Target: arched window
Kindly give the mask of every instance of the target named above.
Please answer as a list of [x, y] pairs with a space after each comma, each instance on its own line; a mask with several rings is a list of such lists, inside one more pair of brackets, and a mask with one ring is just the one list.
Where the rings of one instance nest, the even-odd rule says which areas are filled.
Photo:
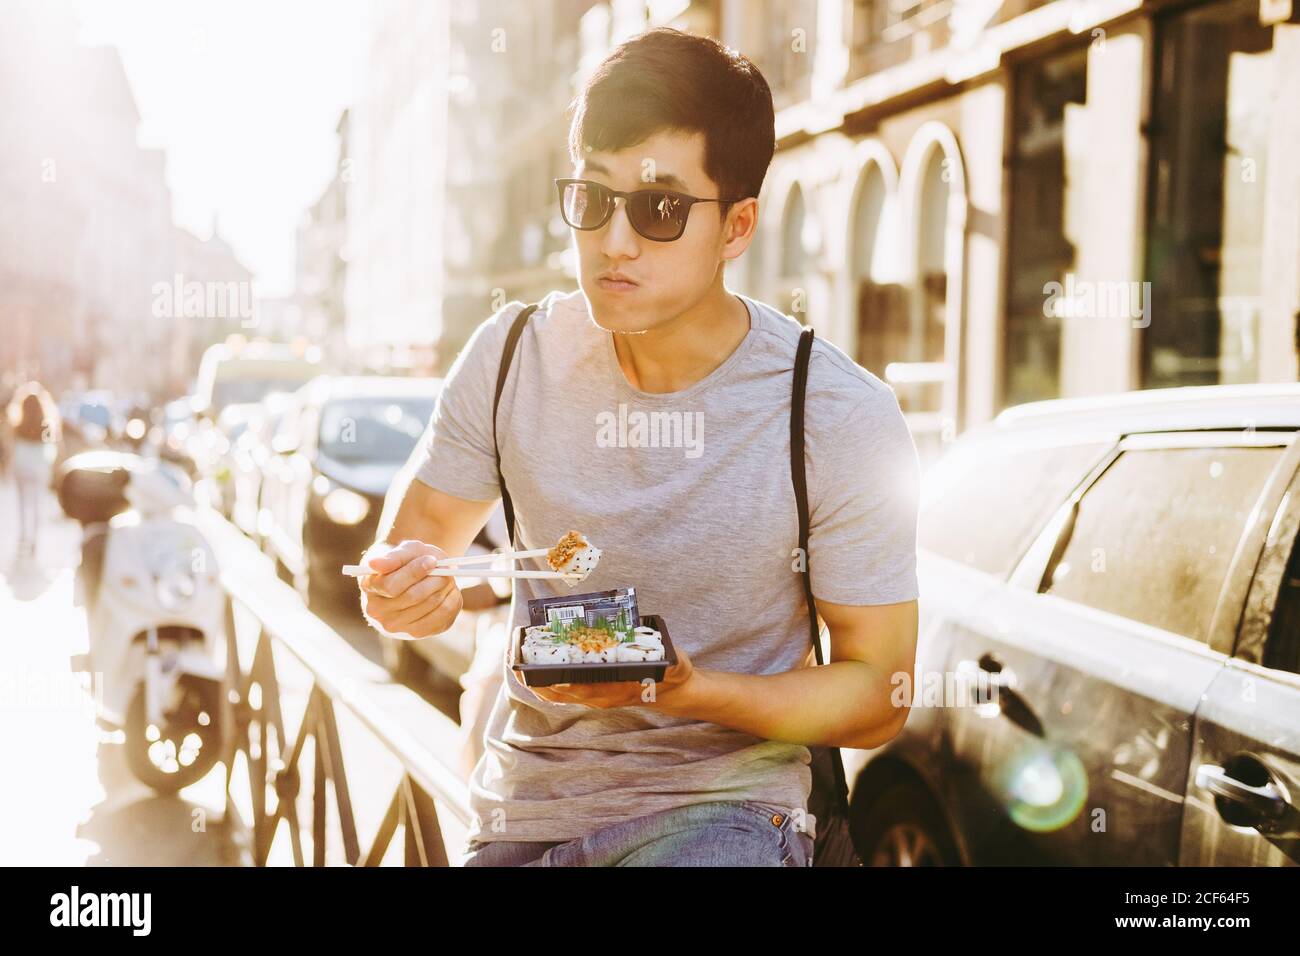
[[906, 359], [909, 321], [905, 288], [900, 282], [898, 257], [899, 247], [895, 209], [896, 176], [890, 157], [879, 144], [867, 144], [868, 157], [858, 173], [850, 212], [848, 262], [856, 323], [853, 347], [856, 362], [883, 379], [888, 362]]
[[903, 162], [900, 185], [908, 242], [904, 281], [907, 287], [909, 323], [906, 358], [887, 367], [885, 379], [895, 388], [923, 458], [931, 458], [941, 450], [944, 440], [961, 430], [963, 284], [967, 206], [964, 166], [954, 133], [940, 122], [927, 122], [915, 134]]
[[[917, 238], [917, 271], [912, 300], [917, 311], [912, 325], [913, 341], [911, 347], [912, 361], [941, 364], [945, 358], [946, 311], [948, 291], [946, 249], [948, 210], [951, 193], [946, 177], [943, 151], [937, 146], [931, 150], [922, 175]], [[941, 396], [934, 392], [925, 404], [934, 405], [940, 404]]]
[[772, 302], [782, 311], [804, 322], [808, 322], [808, 271], [812, 255], [818, 243], [815, 220], [808, 212], [801, 187], [796, 181], [786, 194], [780, 225], [779, 276], [772, 291]]
[[804, 245], [804, 234], [806, 222], [806, 210], [801, 188], [796, 183], [791, 189], [786, 201], [784, 213], [782, 217], [782, 276], [786, 278], [796, 278], [805, 275], [806, 253]]

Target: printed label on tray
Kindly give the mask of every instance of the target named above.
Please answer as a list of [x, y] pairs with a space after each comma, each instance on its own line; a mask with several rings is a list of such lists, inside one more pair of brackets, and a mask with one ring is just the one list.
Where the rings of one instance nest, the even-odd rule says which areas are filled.
[[582, 623], [589, 627], [598, 627], [606, 624], [634, 629], [641, 624], [634, 587], [624, 587], [604, 591], [575, 595], [535, 599], [528, 602], [530, 625], [544, 625], [556, 621], [566, 623]]
[[546, 609], [547, 621], [554, 621], [558, 620], [563, 621], [572, 620], [584, 617], [584, 608], [580, 605], [575, 606], [555, 607]]

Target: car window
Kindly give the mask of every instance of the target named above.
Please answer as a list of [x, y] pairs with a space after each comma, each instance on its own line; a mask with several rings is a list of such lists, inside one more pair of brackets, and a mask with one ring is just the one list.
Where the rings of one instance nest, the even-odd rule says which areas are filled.
[[1138, 449], [1124, 451], [1082, 496], [1074, 525], [1055, 565], [1049, 571], [1048, 593], [1204, 642], [1231, 559], [1266, 480], [1284, 450], [1277, 447]]
[[1279, 586], [1278, 595], [1270, 623], [1265, 653], [1263, 661], [1264, 666], [1300, 674], [1300, 535], [1292, 546], [1291, 554]]
[[1056, 511], [1111, 446], [1108, 442], [1026, 448], [1018, 445], [986, 448], [976, 445], [960, 450], [960, 460], [936, 466], [937, 475], [925, 492], [918, 520], [918, 540], [921, 547], [1004, 579], [1009, 576], [1049, 517]]
[[322, 454], [343, 461], [404, 462], [423, 433], [434, 407], [435, 398], [355, 397], [328, 402], [321, 411], [319, 429], [319, 448]]

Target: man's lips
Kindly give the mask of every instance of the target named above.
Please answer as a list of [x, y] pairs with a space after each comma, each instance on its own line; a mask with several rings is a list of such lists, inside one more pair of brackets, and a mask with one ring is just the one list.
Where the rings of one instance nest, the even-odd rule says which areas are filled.
[[610, 291], [629, 291], [638, 288], [638, 284], [624, 276], [616, 274], [607, 274], [599, 276], [597, 280], [600, 287], [605, 290]]

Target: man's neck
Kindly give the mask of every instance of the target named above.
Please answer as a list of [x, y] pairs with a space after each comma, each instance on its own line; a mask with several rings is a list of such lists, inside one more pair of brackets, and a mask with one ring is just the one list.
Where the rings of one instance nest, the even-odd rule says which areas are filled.
[[746, 304], [719, 284], [717, 289], [690, 309], [668, 322], [644, 332], [614, 334], [614, 346], [623, 373], [633, 387], [648, 393], [668, 393], [686, 389], [707, 376], [727, 360], [748, 334], [752, 322]]

